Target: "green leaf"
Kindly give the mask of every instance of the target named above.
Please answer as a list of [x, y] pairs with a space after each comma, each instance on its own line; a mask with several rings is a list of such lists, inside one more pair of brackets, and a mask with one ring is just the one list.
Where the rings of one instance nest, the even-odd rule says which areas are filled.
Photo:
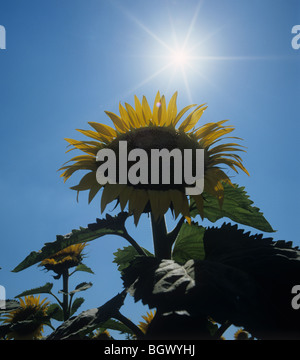
[[93, 274], [94, 274], [94, 273], [91, 268], [90, 268], [84, 264], [82, 263], [78, 265], [73, 272], [74, 274], [77, 271], [87, 272]]
[[208, 329], [212, 337], [213, 336], [214, 336], [219, 328], [217, 324], [211, 321], [208, 321], [207, 326]]
[[72, 317], [59, 326], [55, 331], [46, 338], [48, 340], [65, 340], [74, 338], [78, 338], [82, 334], [87, 333], [93, 330], [101, 325], [114, 316], [118, 313], [120, 308], [123, 304], [126, 296], [126, 292], [124, 291], [118, 294], [110, 300], [100, 307], [84, 311], [77, 316]]
[[93, 284], [91, 282], [87, 283], [88, 282], [83, 282], [81, 283], [75, 287], [75, 290], [71, 291], [70, 294], [71, 295], [75, 294], [77, 292], [84, 291], [90, 288]]
[[48, 282], [44, 285], [30, 290], [27, 290], [15, 296], [15, 298], [17, 298], [30, 295], [40, 294], [44, 293], [49, 294], [51, 293], [51, 288], [52, 290], [53, 284]]
[[113, 217], [109, 215], [106, 215], [106, 219], [97, 219], [95, 223], [89, 224], [87, 228], [82, 227], [78, 230], [74, 230], [70, 233], [65, 235], [57, 235], [56, 241], [49, 243], [45, 243], [44, 247], [38, 252], [33, 251], [17, 266], [15, 268], [12, 272], [19, 272], [37, 263], [38, 263], [68, 246], [80, 243], [87, 242], [94, 240], [105, 235], [124, 235], [125, 229], [124, 224], [129, 215], [125, 212], [120, 212], [117, 216]]
[[300, 312], [294, 311], [291, 305], [292, 294], [290, 289], [299, 281], [300, 265], [300, 251], [297, 246], [293, 247], [291, 242], [281, 241], [275, 241], [271, 238], [264, 238], [262, 234], [251, 235], [235, 225], [225, 224], [220, 228], [209, 228], [205, 230], [203, 238], [205, 253], [205, 260], [195, 260], [191, 259], [182, 265], [173, 260], [161, 259], [150, 257], [136, 257], [129, 266], [125, 269], [122, 277], [124, 286], [136, 301], [140, 300], [151, 308], [156, 308], [159, 313], [168, 313], [176, 311], [186, 311], [192, 316], [208, 316], [221, 324], [227, 321], [237, 326], [245, 328], [254, 336], [260, 339], [300, 339], [299, 323], [300, 319]]
[[118, 331], [121, 333], [125, 333], [127, 334], [134, 335], [134, 332], [130, 329], [124, 324], [120, 322], [113, 319], [109, 319], [109, 320], [102, 324], [101, 327], [104, 330], [108, 329]]
[[[204, 217], [208, 219], [209, 221], [214, 222], [224, 217], [230, 218], [231, 220], [241, 224], [249, 226], [265, 232], [274, 232], [271, 226], [265, 218], [259, 208], [255, 207], [246, 192], [244, 187], [240, 187], [234, 183], [234, 186], [223, 183], [224, 189], [224, 199], [222, 207], [221, 209], [217, 198], [207, 193], [203, 193], [204, 201]], [[192, 207], [191, 216], [194, 217], [198, 214], [193, 199], [191, 203]]]
[[62, 308], [57, 304], [55, 303], [51, 304], [50, 304], [47, 310], [47, 315], [51, 317], [53, 319], [59, 321], [64, 321], [64, 316]]
[[203, 241], [203, 237], [205, 232], [205, 228], [194, 223], [191, 224], [191, 225], [184, 223], [181, 228], [177, 237], [172, 254], [172, 259], [179, 263], [184, 263], [188, 260], [192, 259], [203, 260], [205, 256], [205, 253]]
[[3, 313], [9, 312], [15, 310], [20, 307], [20, 305], [19, 301], [7, 299], [5, 300], [0, 300], [0, 316], [2, 312]]
[[78, 298], [76, 298], [73, 303], [71, 308], [70, 315], [71, 316], [76, 312], [83, 303], [85, 300], [84, 298], [80, 297]]
[[[122, 273], [125, 268], [129, 266], [131, 261], [137, 256], [139, 256], [137, 252], [133, 246], [126, 246], [121, 249], [119, 248], [114, 254], [113, 252], [114, 258], [113, 263], [116, 263], [118, 266], [118, 270]], [[147, 250], [143, 248], [143, 249], [147, 256], [155, 256]]]
[[[256, 300], [256, 287], [253, 279], [244, 272], [229, 266], [216, 262], [196, 260], [188, 260], [183, 266], [173, 260], [161, 259], [141, 256], [133, 261], [130, 267], [126, 268], [122, 277], [125, 286], [130, 294], [134, 297], [136, 301], [140, 300], [151, 308], [157, 308], [157, 311], [164, 312], [183, 310], [188, 311], [189, 314], [210, 316], [220, 323], [228, 319], [227, 317], [235, 315], [234, 311], [246, 312], [251, 304], [255, 310]], [[240, 308], [236, 309], [235, 303], [237, 298], [246, 300], [243, 304], [241, 299], [239, 304]]]

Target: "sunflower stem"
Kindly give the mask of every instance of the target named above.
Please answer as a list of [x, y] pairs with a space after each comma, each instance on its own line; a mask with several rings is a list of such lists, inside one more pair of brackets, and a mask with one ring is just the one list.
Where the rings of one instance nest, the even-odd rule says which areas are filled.
[[153, 238], [154, 250], [155, 256], [161, 259], [169, 259], [171, 258], [171, 254], [172, 242], [168, 240], [167, 234], [167, 230], [166, 226], [165, 217], [164, 216], [156, 220], [151, 212], [151, 221]]
[[233, 324], [228, 321], [225, 321], [219, 328], [216, 332], [213, 337], [213, 339], [217, 339], [216, 340], [220, 339], [224, 332]]
[[183, 215], [180, 220], [179, 220], [177, 224], [172, 231], [167, 234], [168, 241], [171, 243], [171, 247], [173, 245], [182, 226], [184, 222], [185, 218]]
[[69, 305], [68, 306], [68, 310], [67, 315], [68, 313], [68, 319], [70, 316], [71, 312], [72, 302], [74, 294], [74, 293], [70, 295]]
[[69, 316], [68, 302], [68, 287], [69, 273], [67, 268], [63, 273], [62, 275], [63, 279], [63, 309], [64, 321], [66, 321], [67, 320]]
[[63, 308], [63, 304], [55, 294], [53, 294], [50, 290], [49, 294], [50, 294], [55, 298], [59, 305]]
[[114, 316], [114, 318], [118, 320], [128, 327], [128, 328], [132, 330], [136, 336], [137, 339], [139, 340], [144, 338], [144, 334], [139, 327], [135, 325], [132, 321], [127, 318], [118, 311]]
[[122, 230], [124, 231], [122, 235], [117, 234], [127, 240], [136, 250], [139, 255], [147, 256], [147, 255], [144, 251], [139, 245], [128, 233], [126, 229]]

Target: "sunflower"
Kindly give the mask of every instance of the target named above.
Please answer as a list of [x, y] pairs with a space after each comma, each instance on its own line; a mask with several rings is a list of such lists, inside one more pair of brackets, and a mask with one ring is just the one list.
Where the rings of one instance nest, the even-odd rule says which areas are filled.
[[85, 243], [78, 244], [72, 245], [54, 254], [48, 258], [44, 259], [38, 266], [43, 266], [47, 270], [51, 270], [60, 275], [66, 270], [72, 267], [78, 266], [81, 262], [83, 258], [82, 252], [87, 244]]
[[142, 331], [145, 335], [147, 331], [149, 326], [155, 315], [156, 311], [155, 310], [153, 314], [151, 310], [149, 313], [147, 311], [147, 315], [142, 316], [142, 318], [146, 321], [144, 322], [139, 322], [138, 326], [141, 331]]
[[36, 297], [32, 296], [25, 296], [24, 299], [20, 299], [20, 307], [3, 316], [7, 318], [2, 322], [7, 324], [14, 325], [12, 332], [8, 333], [7, 337], [8, 339], [23, 340], [33, 340], [38, 339], [42, 337], [43, 327], [45, 323], [45, 318], [47, 314], [47, 310], [49, 302], [45, 302], [46, 299], [43, 299], [40, 303], [40, 295]]
[[[187, 185], [184, 181], [180, 184], [171, 183], [167, 185], [161, 182], [157, 184], [145, 183], [131, 184], [125, 184], [120, 181], [115, 184], [109, 183], [102, 185], [97, 182], [96, 173], [100, 163], [96, 161], [98, 151], [102, 149], [111, 149], [118, 155], [119, 141], [127, 141], [129, 151], [133, 149], [144, 149], [148, 155], [151, 149], [181, 149], [204, 150], [204, 192], [211, 194], [217, 198], [221, 207], [223, 202], [224, 192], [223, 183], [232, 183], [220, 166], [226, 165], [237, 173], [239, 168], [249, 175], [242, 163], [242, 158], [235, 152], [244, 151], [238, 143], [217, 144], [226, 135], [232, 132], [234, 128], [225, 124], [227, 120], [205, 124], [197, 128], [197, 123], [207, 107], [205, 104], [186, 106], [177, 113], [177, 91], [171, 98], [167, 106], [165, 97], [158, 92], [155, 98], [153, 108], [149, 106], [147, 99], [143, 97], [142, 102], [135, 96], [135, 108], [126, 103], [125, 106], [119, 105], [120, 116], [108, 111], [104, 111], [113, 123], [115, 128], [96, 122], [88, 122], [94, 130], [85, 130], [77, 129], [80, 133], [92, 139], [79, 141], [71, 139], [65, 139], [72, 147], [68, 151], [76, 149], [81, 151], [85, 154], [74, 157], [59, 169], [64, 171], [61, 175], [66, 182], [77, 170], [88, 170], [87, 174], [82, 177], [78, 185], [70, 188], [77, 191], [77, 199], [80, 191], [89, 190], [89, 204], [102, 187], [101, 212], [112, 201], [117, 200], [123, 210], [128, 205], [128, 211], [134, 215], [135, 224], [137, 224], [142, 213], [151, 211], [156, 220], [161, 218], [170, 208], [176, 217], [181, 214], [190, 220], [189, 203], [185, 190]], [[189, 195], [190, 199], [193, 198], [200, 214], [203, 218], [203, 198], [201, 193], [200, 195]], [[193, 108], [194, 108], [178, 126], [179, 121]], [[226, 137], [233, 139], [241, 139], [234, 137]], [[170, 168], [174, 173], [174, 169], [170, 164]]]
[[99, 329], [99, 331], [98, 329], [94, 335], [93, 335], [92, 339], [95, 340], [109, 340], [111, 339], [111, 335], [110, 335], [109, 331], [101, 329]]
[[249, 340], [249, 333], [246, 331], [242, 329], [238, 329], [235, 333], [234, 335], [234, 339], [237, 340]]

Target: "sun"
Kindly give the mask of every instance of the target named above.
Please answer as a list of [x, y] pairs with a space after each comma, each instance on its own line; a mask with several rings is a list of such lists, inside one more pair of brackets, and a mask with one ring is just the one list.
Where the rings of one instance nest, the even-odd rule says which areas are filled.
[[212, 78], [208, 77], [206, 66], [208, 62], [223, 61], [229, 61], [254, 60], [267, 59], [267, 57], [247, 56], [233, 56], [207, 55], [211, 52], [210, 47], [207, 43], [211, 38], [222, 31], [223, 26], [217, 27], [212, 31], [208, 33], [202, 34], [197, 33], [197, 37], [193, 36], [197, 27], [197, 22], [201, 7], [204, 3], [204, 0], [198, 0], [195, 10], [187, 28], [177, 28], [174, 24], [173, 16], [169, 16], [170, 24], [170, 28], [164, 32], [170, 36], [162, 36], [155, 32], [144, 24], [140, 19], [136, 17], [119, 3], [117, 7], [144, 32], [149, 35], [150, 39], [154, 40], [154, 47], [148, 55], [144, 49], [138, 57], [145, 58], [154, 63], [157, 62], [157, 69], [138, 83], [133, 86], [124, 94], [121, 97], [125, 98], [166, 72], [169, 74], [169, 85], [173, 79], [183, 81], [189, 102], [193, 103], [192, 95], [190, 87], [191, 77], [196, 78], [200, 78], [214, 88], [219, 90]]
[[[192, 104], [193, 102], [189, 81], [191, 76], [200, 78], [207, 82], [212, 86], [216, 86], [206, 74], [204, 61], [221, 60], [235, 60], [237, 57], [206, 56], [206, 53], [210, 51], [206, 43], [208, 39], [220, 31], [222, 27], [214, 29], [211, 33], [200, 36], [198, 32], [196, 37], [193, 35], [196, 29], [198, 16], [204, 1], [198, 0], [196, 7], [188, 27], [184, 28], [176, 27], [172, 16], [170, 16], [170, 26], [163, 36], [155, 32], [144, 24], [140, 19], [136, 17], [124, 7], [118, 4], [118, 8], [133, 22], [144, 32], [149, 35], [150, 39], [154, 40], [153, 47], [149, 54], [144, 51], [137, 57], [147, 59], [152, 62], [151, 66], [156, 63], [158, 68], [148, 76], [128, 90], [122, 97], [126, 97], [160, 76], [164, 73], [170, 74], [168, 82], [170, 84], [173, 79], [183, 81], [188, 99]], [[201, 55], [198, 53], [201, 48]], [[201, 60], [201, 66], [198, 65]]]
[[[174, 27], [172, 16], [170, 19], [171, 25], [169, 30], [170, 36], [167, 38], [156, 34], [152, 29], [147, 27], [144, 23], [125, 8], [118, 3], [118, 7], [122, 12], [142, 30], [149, 35], [149, 37], [153, 39], [156, 46], [159, 51], [156, 50], [152, 51], [148, 57], [158, 62], [158, 66], [157, 70], [130, 89], [123, 97], [127, 96], [167, 71], [171, 71], [171, 79], [179, 76], [184, 82], [186, 89], [186, 93], [190, 102], [193, 102], [188, 80], [188, 71], [196, 69], [193, 65], [195, 60], [203, 59], [203, 55], [199, 58], [195, 52], [205, 39], [200, 41], [192, 42], [191, 39], [192, 32], [194, 31], [199, 12], [203, 2], [200, 0], [195, 10], [189, 25], [187, 29], [178, 29]], [[202, 72], [199, 73], [198, 66], [196, 70], [197, 75], [202, 76]], [[182, 37], [177, 35], [180, 33], [187, 33]]]
[[175, 66], [183, 66], [187, 64], [189, 58], [189, 54], [184, 50], [176, 50], [175, 52], [174, 50], [171, 56], [171, 59], [173, 62]]

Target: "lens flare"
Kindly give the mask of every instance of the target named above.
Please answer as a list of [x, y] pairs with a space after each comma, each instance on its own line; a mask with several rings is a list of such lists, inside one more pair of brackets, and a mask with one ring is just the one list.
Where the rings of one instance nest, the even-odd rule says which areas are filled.
[[186, 64], [188, 59], [188, 55], [185, 51], [181, 50], [174, 52], [173, 57], [173, 58], [175, 65], [180, 66], [184, 65]]

